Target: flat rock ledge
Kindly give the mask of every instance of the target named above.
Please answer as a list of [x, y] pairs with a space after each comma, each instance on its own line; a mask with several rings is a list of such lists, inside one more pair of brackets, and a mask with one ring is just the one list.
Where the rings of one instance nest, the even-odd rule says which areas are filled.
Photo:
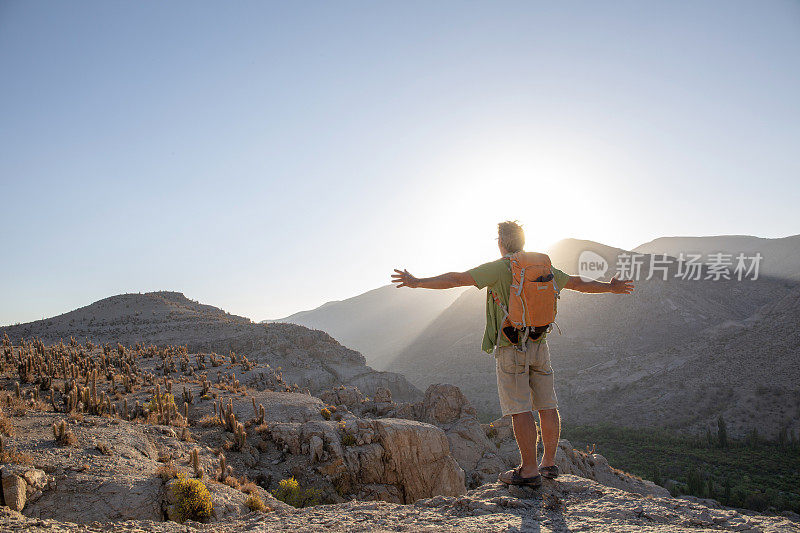
[[639, 495], [603, 485], [591, 480], [564, 474], [556, 481], [547, 480], [542, 488], [535, 490], [505, 486], [499, 483], [488, 483], [460, 496], [437, 496], [406, 505], [392, 503], [359, 501], [294, 510], [282, 510], [266, 513], [251, 513], [241, 518], [208, 524], [137, 521], [79, 524], [27, 517], [6, 507], [0, 508], [0, 530], [33, 532], [139, 532], [148, 531], [161, 532], [212, 531], [223, 533], [290, 530], [297, 533], [325, 531], [348, 532], [399, 531], [415, 532], [520, 531], [542, 532], [591, 531], [595, 532], [618, 531], [677, 531], [800, 532], [800, 523], [786, 516], [765, 516], [682, 499]]

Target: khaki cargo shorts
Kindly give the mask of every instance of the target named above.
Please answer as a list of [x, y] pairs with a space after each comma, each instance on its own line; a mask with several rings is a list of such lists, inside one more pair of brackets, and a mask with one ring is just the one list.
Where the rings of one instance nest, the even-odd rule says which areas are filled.
[[546, 341], [540, 343], [528, 342], [527, 352], [520, 352], [512, 346], [498, 347], [495, 352], [497, 381], [500, 404], [503, 416], [531, 411], [557, 408], [557, 399], [554, 387], [554, 377], [549, 354], [549, 348]]

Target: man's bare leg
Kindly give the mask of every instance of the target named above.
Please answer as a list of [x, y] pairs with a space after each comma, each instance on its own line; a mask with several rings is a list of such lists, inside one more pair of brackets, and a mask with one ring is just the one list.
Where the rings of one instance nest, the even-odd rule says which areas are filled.
[[[538, 411], [539, 415], [544, 451], [541, 463], [539, 468], [551, 466], [555, 465], [555, 456], [558, 444], [560, 433], [560, 417], [557, 409], [548, 409]], [[515, 435], [516, 433], [516, 425], [515, 427]]]
[[526, 412], [512, 415], [512, 424], [514, 433], [520, 452], [522, 462], [521, 465], [520, 476], [525, 478], [539, 475], [537, 463], [537, 442], [538, 438], [535, 420], [532, 410]]

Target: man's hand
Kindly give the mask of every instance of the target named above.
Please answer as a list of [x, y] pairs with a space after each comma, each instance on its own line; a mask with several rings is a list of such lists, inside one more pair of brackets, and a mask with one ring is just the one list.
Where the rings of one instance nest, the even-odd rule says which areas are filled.
[[629, 294], [633, 291], [634, 287], [633, 281], [629, 280], [620, 280], [615, 277], [610, 280], [611, 292], [617, 294]]
[[410, 274], [406, 269], [402, 270], [394, 269], [395, 274], [392, 274], [392, 282], [397, 284], [397, 288], [403, 287], [416, 288], [420, 285], [419, 279]]
[[437, 276], [428, 278], [417, 278], [405, 270], [394, 269], [395, 274], [391, 275], [393, 283], [397, 283], [397, 288], [401, 287], [435, 289], [446, 289], [463, 286], [475, 286], [475, 281], [468, 272], [451, 272]]
[[609, 282], [603, 282], [594, 280], [584, 281], [580, 276], [570, 276], [564, 288], [581, 292], [595, 294], [603, 293], [630, 294], [634, 288], [633, 282], [628, 280], [622, 280], [614, 278]]

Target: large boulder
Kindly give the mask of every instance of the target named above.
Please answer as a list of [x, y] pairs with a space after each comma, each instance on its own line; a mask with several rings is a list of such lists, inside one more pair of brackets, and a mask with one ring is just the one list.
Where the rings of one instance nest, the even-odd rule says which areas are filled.
[[349, 409], [356, 409], [364, 401], [364, 397], [360, 390], [356, 387], [350, 386], [339, 386], [330, 390], [324, 391], [318, 395], [320, 399], [327, 404], [337, 406], [345, 406]]
[[137, 474], [129, 472], [122, 473], [109, 470], [76, 473], [57, 480], [57, 489], [49, 492], [25, 511], [27, 515], [37, 517], [58, 517], [78, 523], [98, 521], [137, 519], [144, 520], [159, 520], [161, 516], [160, 510], [162, 493], [162, 482], [148, 466], [149, 473]]
[[435, 426], [417, 421], [398, 419], [370, 419], [358, 418], [348, 413], [347, 417], [339, 421], [312, 421], [305, 423], [277, 423], [270, 426], [270, 439], [291, 456], [304, 456], [307, 465], [313, 465], [313, 471], [335, 485], [341, 493], [357, 495], [361, 499], [374, 499], [405, 503], [436, 495], [455, 495], [465, 493], [464, 472], [450, 454], [449, 443], [443, 431]]
[[2, 499], [9, 508], [20, 512], [27, 505], [38, 500], [51, 484], [51, 480], [44, 471], [30, 466], [19, 464], [6, 464], [0, 467], [0, 480], [2, 492]]
[[497, 456], [496, 446], [487, 437], [484, 429], [478, 420], [476, 411], [458, 387], [448, 384], [433, 384], [428, 387], [423, 401], [412, 406], [412, 411], [418, 419], [435, 425], [443, 429], [448, 440], [451, 454], [466, 473], [468, 487], [473, 488], [484, 483], [495, 481], [499, 473], [508, 466]]
[[455, 423], [460, 422], [464, 419], [476, 419], [476, 412], [468, 400], [457, 386], [449, 384], [433, 384], [428, 387], [421, 405], [420, 418], [427, 422], [441, 426], [449, 425]]
[[2, 478], [2, 488], [4, 501], [6, 506], [13, 510], [20, 511], [24, 508], [26, 501], [26, 492], [27, 484], [24, 478], [16, 474], [4, 472]]
[[466, 492], [464, 472], [450, 454], [448, 441], [442, 430], [434, 426], [414, 421], [398, 419], [375, 420], [379, 443], [383, 447], [386, 478], [388, 484], [399, 484], [403, 490], [405, 504], [436, 495], [454, 496]]

